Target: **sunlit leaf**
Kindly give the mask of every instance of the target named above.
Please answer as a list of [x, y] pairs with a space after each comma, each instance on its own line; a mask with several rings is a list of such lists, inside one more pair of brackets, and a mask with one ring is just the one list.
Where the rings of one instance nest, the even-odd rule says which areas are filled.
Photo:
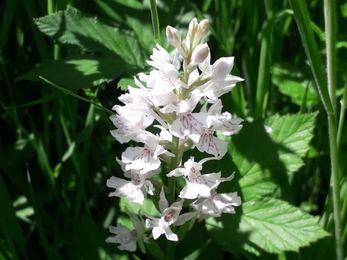
[[313, 81], [309, 81], [304, 77], [303, 73], [297, 70], [287, 66], [281, 65], [283, 66], [274, 66], [272, 69], [272, 83], [277, 86], [280, 92], [290, 97], [295, 104], [300, 105], [305, 94], [306, 87], [308, 89], [306, 99], [306, 105], [309, 106], [317, 105], [319, 102], [319, 96], [315, 88]]
[[40, 30], [41, 31], [55, 40], [63, 44], [73, 45], [92, 52], [111, 53], [116, 54], [123, 59], [125, 63], [141, 66], [144, 66], [144, 61], [140, 47], [137, 39], [133, 33], [116, 28], [109, 25], [104, 21], [96, 16], [83, 13], [74, 8], [71, 7], [64, 11], [60, 11], [51, 15], [35, 19], [35, 22]]
[[253, 253], [259, 255], [262, 250], [271, 253], [279, 253], [283, 251], [298, 251], [300, 247], [308, 246], [312, 242], [330, 235], [318, 225], [313, 217], [297, 208], [283, 201], [270, 198], [268, 199], [250, 201], [243, 204], [243, 211], [239, 224], [236, 220], [232, 220], [233, 216], [229, 216], [222, 217], [222, 222], [217, 222], [217, 220], [212, 218], [207, 220], [207, 227], [216, 239], [224, 246], [226, 250], [232, 251], [232, 247], [240, 246]]
[[45, 78], [52, 82], [69, 90], [74, 91], [80, 88], [88, 88], [99, 85], [103, 82], [109, 82], [119, 77], [124, 73], [131, 71], [131, 66], [120, 60], [118, 56], [94, 55], [89, 54], [87, 55], [81, 55], [58, 60], [48, 60], [44, 62], [36, 68], [20, 77], [19, 80], [28, 80], [39, 81], [41, 77]]
[[80, 49], [81, 54], [58, 60], [47, 60], [31, 71], [19, 78], [19, 80], [39, 80], [39, 77], [43, 77], [56, 84], [73, 91], [80, 88], [88, 88], [99, 85], [104, 82], [109, 82], [116, 79], [120, 79], [124, 75], [134, 75], [144, 68], [145, 63], [142, 51], [137, 38], [133, 32], [126, 31], [113, 27], [93, 16], [81, 12], [74, 8], [69, 8], [65, 11], [60, 11], [51, 15], [35, 19], [35, 23], [42, 32], [51, 37], [56, 41], [62, 44]]
[[276, 187], [275, 183], [284, 190], [289, 187], [287, 186], [288, 175], [298, 170], [303, 164], [302, 158], [309, 149], [309, 143], [312, 137], [315, 114], [307, 114], [306, 115], [280, 116], [276, 115], [265, 120], [266, 121], [257, 120], [250, 123], [245, 123], [243, 128], [238, 135], [234, 136], [233, 141], [233, 147], [230, 154], [240, 173], [243, 177], [240, 179], [240, 183], [245, 201], [249, 200], [256, 196], [268, 194]]

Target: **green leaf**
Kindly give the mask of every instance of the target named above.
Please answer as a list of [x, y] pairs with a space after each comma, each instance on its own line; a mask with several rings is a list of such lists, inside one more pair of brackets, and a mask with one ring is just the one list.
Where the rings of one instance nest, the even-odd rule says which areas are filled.
[[143, 205], [140, 205], [136, 203], [130, 202], [126, 199], [124, 197], [120, 197], [120, 200], [119, 205], [122, 211], [125, 212], [124, 209], [126, 206], [130, 212], [136, 215], [140, 214], [138, 213], [142, 214], [146, 213], [146, 214], [154, 216], [160, 216], [160, 214], [156, 209], [151, 200], [152, 199], [146, 198], [145, 199]]
[[165, 259], [165, 255], [164, 253], [158, 244], [152, 239], [151, 238], [148, 242], [150, 243], [146, 243], [146, 246], [150, 252], [153, 257], [154, 255], [154, 258], [160, 260]]
[[[221, 250], [216, 250], [219, 246], [211, 237], [208, 231], [207, 231], [205, 223], [201, 221], [202, 222], [196, 222], [186, 235], [182, 241], [179, 235], [179, 241], [175, 251], [175, 259], [199, 259], [199, 255], [203, 255], [205, 259], [211, 259], [223, 251]], [[210, 251], [207, 249], [211, 249], [211, 244], [215, 250]]]
[[35, 19], [35, 21], [40, 31], [51, 37], [55, 40], [63, 44], [67, 44], [77, 46], [83, 49], [95, 52], [108, 53], [112, 53], [116, 54], [123, 59], [125, 63], [136, 65], [141, 67], [144, 66], [144, 59], [137, 39], [132, 32], [128, 32], [108, 25], [107, 23], [95, 16], [83, 13], [76, 9], [71, 7], [70, 6], [67, 10], [58, 12], [51, 15]]
[[80, 55], [58, 60], [48, 60], [44, 62], [36, 68], [17, 79], [20, 80], [27, 80], [38, 81], [42, 77], [71, 91], [74, 91], [80, 88], [88, 88], [99, 85], [103, 82], [109, 82], [119, 77], [124, 73], [132, 71], [134, 67], [124, 62], [117, 55], [93, 55], [90, 54], [86, 55]]
[[130, 86], [134, 86], [135, 82], [134, 84], [134, 79], [132, 78], [122, 78], [118, 83], [118, 87], [123, 90], [125, 91], [129, 90], [128, 89], [129, 84]]
[[121, 259], [120, 254], [126, 254], [123, 252], [118, 250], [117, 245], [112, 243], [106, 243], [105, 239], [110, 236], [114, 236], [107, 230], [103, 230], [87, 216], [82, 215], [80, 220], [74, 225], [69, 244], [67, 248], [69, 255], [69, 259], [83, 259], [87, 260], [100, 259]]
[[[95, 2], [102, 11], [104, 15], [115, 22], [124, 25], [125, 24], [136, 34], [142, 48], [147, 53], [151, 53], [155, 43], [153, 33], [153, 28], [151, 20], [150, 4], [149, 1], [144, 1], [140, 2], [136, 0], [120, 0], [116, 1], [102, 0], [96, 0]], [[162, 10], [161, 14], [165, 15], [164, 10]]]
[[323, 237], [329, 236], [329, 234], [323, 230], [309, 214], [303, 212], [299, 209], [283, 201], [271, 198], [267, 199], [250, 201], [242, 204], [243, 212], [239, 223], [231, 220], [223, 215], [221, 222], [217, 222], [215, 219], [211, 218], [207, 220], [209, 230], [225, 249], [230, 251], [236, 247], [241, 247], [250, 252], [260, 256], [261, 250], [271, 253], [280, 253], [283, 251], [298, 251], [300, 247], [308, 246], [311, 243]]
[[60, 43], [80, 48], [91, 53], [89, 53], [52, 61], [46, 61], [28, 73], [17, 79], [22, 80], [39, 80], [39, 77], [43, 77], [54, 83], [72, 91], [82, 88], [88, 88], [117, 79], [126, 74], [135, 74], [144, 68], [145, 64], [141, 48], [138, 41], [133, 32], [129, 32], [112, 27], [101, 21], [96, 17], [82, 13], [76, 9], [69, 8], [65, 11], [61, 11], [54, 14], [36, 19], [35, 22], [41, 31]]
[[34, 224], [30, 218], [28, 218], [34, 215], [34, 210], [32, 206], [30, 205], [29, 204], [27, 198], [24, 196], [20, 196], [14, 201], [13, 206], [15, 207], [16, 211], [16, 216], [23, 221], [32, 224]]
[[276, 187], [275, 183], [280, 187], [284, 195], [290, 194], [288, 179], [288, 175], [298, 170], [303, 164], [302, 158], [309, 149], [309, 143], [312, 137], [315, 114], [307, 114], [306, 115], [280, 116], [276, 115], [267, 119], [263, 122], [262, 120], [257, 120], [250, 123], [245, 123], [243, 128], [238, 135], [234, 136], [232, 140], [233, 146], [230, 152], [232, 158], [240, 173], [243, 177], [240, 180], [244, 201], [248, 201], [257, 196], [265, 195], [274, 190]]
[[306, 80], [300, 71], [292, 71], [292, 68], [288, 68], [281, 66], [276, 66], [272, 68], [272, 83], [278, 87], [281, 93], [290, 96], [294, 104], [301, 105], [307, 87], [308, 85], [308, 90], [306, 100], [306, 106], [312, 106], [319, 104], [319, 97], [317, 92], [313, 85], [313, 82]]
[[[279, 115], [273, 116], [265, 120], [265, 124], [272, 129], [270, 136], [277, 144], [282, 144], [291, 151], [293, 151], [298, 156], [303, 157], [309, 149], [309, 143], [313, 136], [314, 120], [317, 113], [310, 113], [312, 114], [300, 115], [288, 115], [280, 117]], [[294, 171], [299, 168], [291, 170]]]
[[343, 3], [345, 4], [341, 4], [340, 8], [342, 16], [346, 18], [347, 16], [347, 3]]

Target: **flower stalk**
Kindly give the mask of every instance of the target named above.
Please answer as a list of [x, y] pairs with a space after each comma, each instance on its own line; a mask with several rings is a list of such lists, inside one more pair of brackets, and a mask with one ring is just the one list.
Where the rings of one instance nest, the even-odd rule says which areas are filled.
[[325, 31], [326, 35], [327, 68], [327, 84], [330, 100], [332, 107], [332, 111], [327, 111], [328, 117], [329, 136], [329, 140], [331, 159], [331, 183], [333, 199], [334, 235], [335, 233], [336, 253], [336, 259], [340, 260], [344, 259], [343, 253], [342, 236], [340, 202], [339, 164], [338, 160], [339, 154], [337, 140], [336, 110], [336, 98], [335, 94], [336, 84], [336, 4], [334, 0], [324, 0]]

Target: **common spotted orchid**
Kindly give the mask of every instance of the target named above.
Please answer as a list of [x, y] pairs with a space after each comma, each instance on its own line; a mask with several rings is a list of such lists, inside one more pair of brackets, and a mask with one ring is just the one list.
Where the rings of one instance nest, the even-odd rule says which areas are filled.
[[[109, 230], [117, 235], [107, 241], [120, 243], [120, 248], [132, 251], [136, 249], [136, 239], [147, 239], [145, 228], [151, 229], [150, 239], [157, 240], [163, 233], [168, 240], [177, 241], [182, 238], [175, 233], [176, 227], [192, 222], [197, 216], [208, 217], [218, 217], [223, 213], [235, 214], [235, 207], [241, 206], [241, 199], [236, 192], [218, 194], [217, 189], [221, 183], [230, 181], [235, 173], [223, 173], [230, 176], [223, 179], [221, 171], [210, 173], [203, 173], [203, 164], [211, 160], [219, 160], [226, 154], [228, 143], [218, 137], [222, 135], [229, 136], [237, 133], [242, 127], [242, 118], [233, 118], [230, 112], [222, 112], [223, 106], [220, 97], [234, 88], [243, 79], [229, 74], [234, 65], [234, 57], [223, 57], [211, 64], [211, 55], [209, 45], [201, 41], [209, 30], [209, 22], [205, 19], [199, 22], [195, 17], [189, 24], [188, 32], [183, 43], [179, 30], [167, 25], [166, 32], [167, 40], [176, 50], [171, 54], [157, 43], [147, 63], [154, 69], [148, 74], [140, 73], [134, 79], [136, 87], [128, 86], [129, 93], [124, 94], [118, 98], [124, 105], [117, 105], [113, 107], [117, 114], [110, 117], [117, 129], [110, 132], [120, 143], [134, 142], [141, 143], [127, 148], [117, 160], [124, 172], [125, 179], [112, 176], [107, 182], [107, 186], [116, 189], [108, 195], [119, 197], [133, 203], [144, 204], [145, 198], [158, 198], [153, 200], [160, 212], [158, 216], [150, 214], [144, 209], [143, 213], [147, 218], [144, 225], [135, 220], [139, 227], [132, 231], [120, 225]], [[197, 162], [193, 156], [186, 160], [186, 152], [195, 150], [204, 154], [205, 158]], [[180, 178], [184, 180], [175, 182]]]

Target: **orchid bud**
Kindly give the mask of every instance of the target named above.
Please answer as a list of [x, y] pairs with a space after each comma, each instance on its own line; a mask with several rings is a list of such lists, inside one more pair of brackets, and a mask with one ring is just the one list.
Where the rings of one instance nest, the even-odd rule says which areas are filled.
[[191, 61], [192, 65], [200, 64], [202, 62], [206, 59], [210, 51], [210, 50], [207, 44], [205, 43], [203, 44], [201, 44], [197, 45], [192, 54]]
[[206, 19], [205, 19], [201, 21], [198, 26], [198, 33], [197, 31], [198, 37], [202, 38], [202, 37], [206, 36], [209, 31], [209, 21]]
[[166, 35], [168, 40], [171, 45], [177, 48], [177, 47], [181, 45], [181, 38], [179, 33], [178, 30], [170, 26], [167, 26], [166, 29]]
[[195, 46], [192, 46], [193, 42], [194, 44], [194, 39], [197, 31], [198, 29], [198, 22], [196, 18], [193, 18], [193, 19], [189, 24], [188, 30], [186, 38], [186, 45], [188, 50], [189, 50]]
[[188, 31], [188, 35], [191, 37], [195, 35], [198, 28], [198, 22], [196, 18], [193, 18], [191, 22], [189, 24]]
[[195, 33], [192, 44], [192, 48], [193, 48], [199, 44], [200, 44], [202, 38], [207, 35], [207, 34], [209, 30], [209, 23], [207, 19], [204, 19], [197, 25]]
[[170, 26], [167, 26], [166, 29], [166, 35], [169, 42], [172, 46], [176, 47], [179, 52], [184, 58], [186, 57], [186, 53], [183, 49], [181, 45], [181, 38], [179, 33], [178, 30]]

